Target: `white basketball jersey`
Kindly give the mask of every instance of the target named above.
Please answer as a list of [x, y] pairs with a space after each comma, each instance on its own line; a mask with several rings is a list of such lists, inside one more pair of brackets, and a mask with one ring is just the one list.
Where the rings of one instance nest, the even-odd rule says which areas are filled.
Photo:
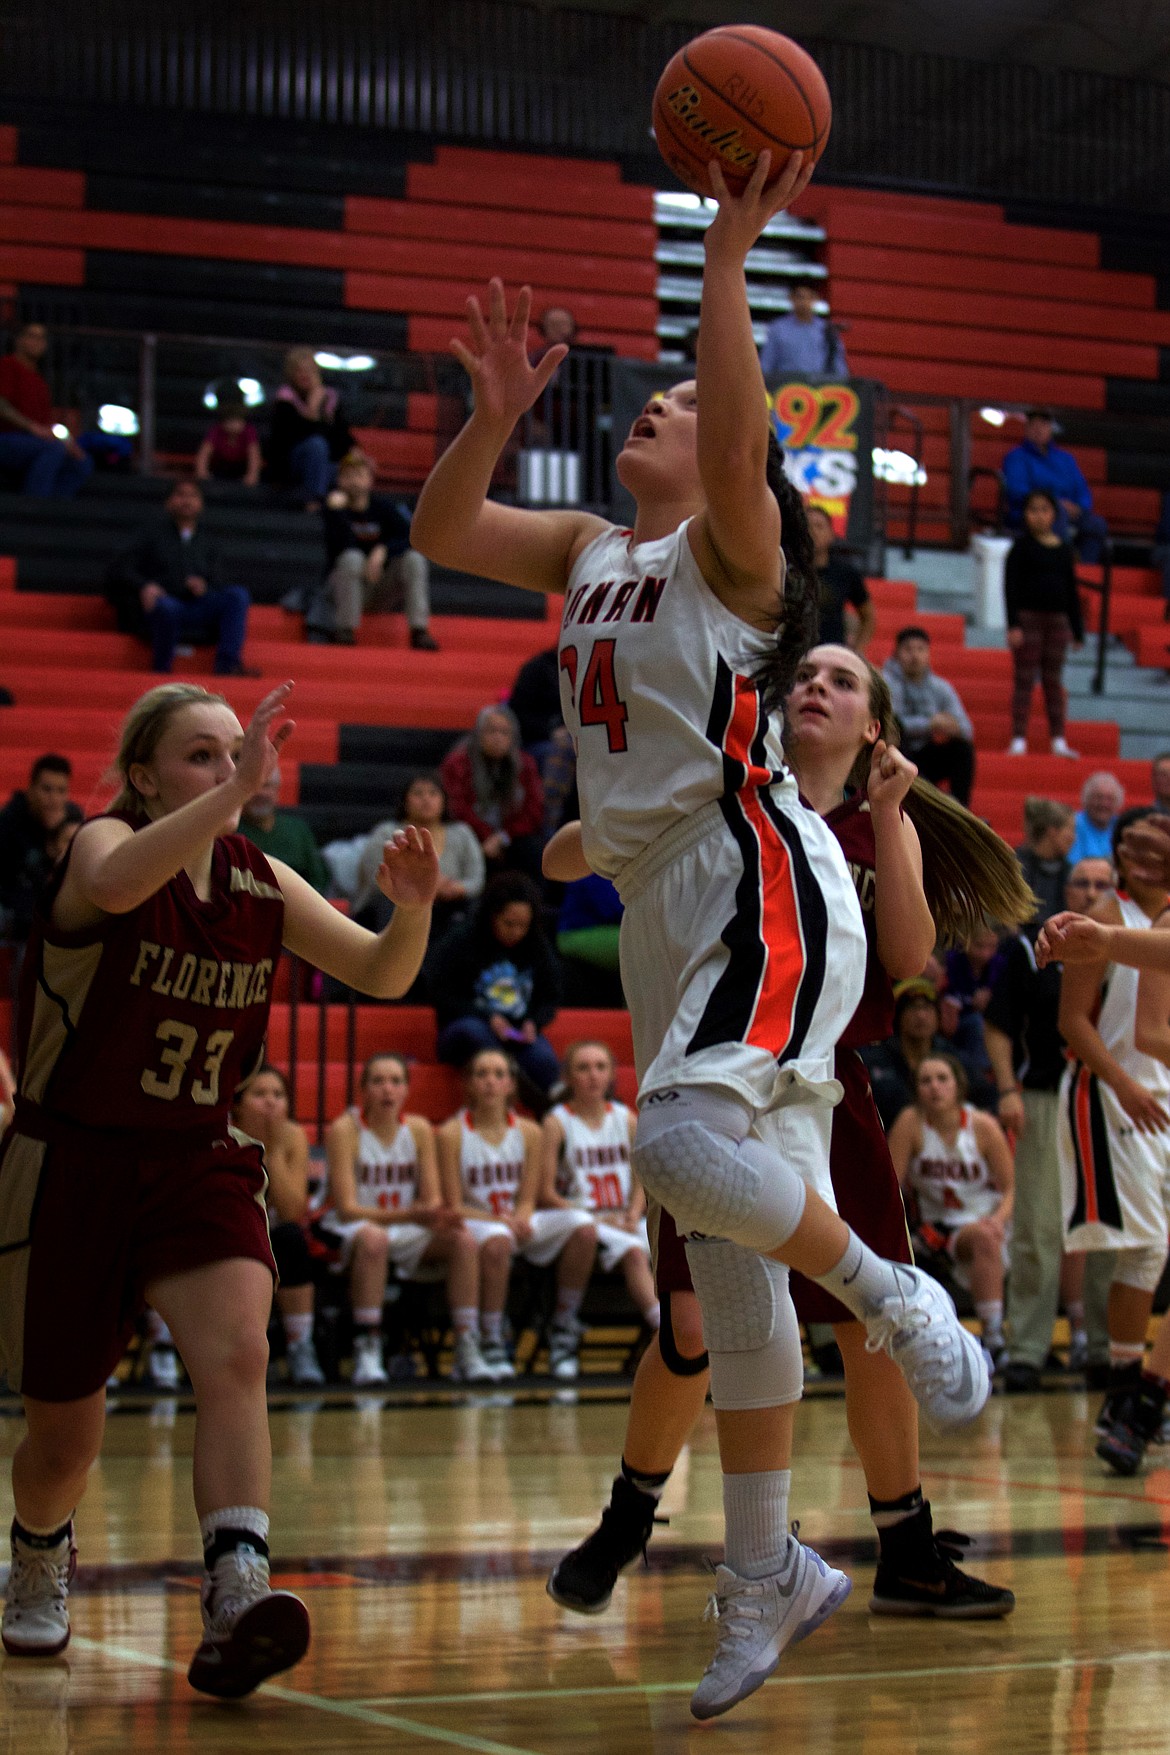
[[417, 1197], [418, 1166], [415, 1142], [409, 1127], [402, 1123], [389, 1146], [364, 1124], [360, 1111], [355, 1108], [351, 1112], [359, 1128], [359, 1142], [356, 1166], [357, 1200], [359, 1204], [384, 1210], [397, 1210], [409, 1207]]
[[955, 1229], [989, 1215], [999, 1207], [1002, 1197], [976, 1139], [971, 1110], [965, 1105], [961, 1112], [961, 1123], [954, 1145], [948, 1145], [934, 1127], [924, 1120], [922, 1146], [909, 1163], [907, 1180], [916, 1197], [922, 1223]]
[[[1140, 1053], [1135, 1046], [1134, 1034], [1140, 970], [1125, 965], [1111, 964], [1106, 971], [1096, 1028], [1107, 1050], [1125, 1072], [1145, 1089], [1160, 1097], [1170, 1096], [1170, 1068], [1156, 1058]], [[1117, 899], [1124, 927], [1147, 931], [1153, 924], [1143, 910], [1130, 897], [1118, 892]]]
[[621, 1103], [609, 1102], [600, 1127], [593, 1129], [566, 1105], [557, 1105], [552, 1112], [565, 1133], [557, 1185], [562, 1196], [574, 1204], [595, 1212], [624, 1211], [629, 1205], [631, 1186], [628, 1109]]
[[577, 772], [585, 855], [592, 869], [611, 877], [676, 822], [725, 795], [787, 777], [781, 744], [782, 716], [765, 714], [753, 677], [776, 643], [773, 636], [748, 626], [722, 604], [704, 580], [690, 548], [685, 522], [671, 536], [632, 548], [632, 533], [613, 527], [599, 535], [581, 554], [568, 579], [559, 648], [563, 716], [578, 748]]
[[513, 1114], [509, 1114], [507, 1131], [498, 1145], [489, 1144], [472, 1126], [469, 1111], [461, 1112], [461, 1174], [465, 1199], [470, 1204], [479, 1206], [497, 1215], [511, 1212], [515, 1204], [525, 1164], [525, 1140]]

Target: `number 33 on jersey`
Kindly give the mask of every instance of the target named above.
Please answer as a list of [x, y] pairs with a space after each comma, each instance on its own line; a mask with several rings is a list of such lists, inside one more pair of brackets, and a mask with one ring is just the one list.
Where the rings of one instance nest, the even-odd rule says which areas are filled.
[[594, 870], [611, 877], [681, 817], [746, 785], [759, 786], [785, 775], [779, 726], [765, 716], [754, 677], [775, 640], [732, 615], [706, 584], [691, 551], [685, 523], [669, 537], [633, 547], [631, 532], [611, 527], [582, 552], [568, 580], [559, 647], [560, 685], [564, 719], [578, 747], [578, 776], [585, 856]]

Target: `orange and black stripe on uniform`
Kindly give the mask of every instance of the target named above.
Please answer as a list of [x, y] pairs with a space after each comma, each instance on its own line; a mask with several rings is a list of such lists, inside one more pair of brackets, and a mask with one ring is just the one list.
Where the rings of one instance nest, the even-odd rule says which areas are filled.
[[1107, 1120], [1101, 1099], [1099, 1080], [1082, 1064], [1071, 1081], [1066, 1099], [1076, 1172], [1076, 1195], [1069, 1223], [1070, 1230], [1085, 1223], [1100, 1223], [1118, 1230], [1125, 1229], [1113, 1171]]
[[768, 767], [765, 749], [768, 715], [755, 682], [735, 674], [720, 655], [707, 737], [723, 753], [724, 791], [719, 807], [742, 856], [743, 872], [736, 890], [736, 908], [720, 936], [729, 953], [727, 965], [715, 984], [687, 1053], [734, 1041], [769, 1050], [781, 1065], [800, 1056], [824, 985], [827, 909], [796, 825], [776, 806], [767, 789], [783, 775]]

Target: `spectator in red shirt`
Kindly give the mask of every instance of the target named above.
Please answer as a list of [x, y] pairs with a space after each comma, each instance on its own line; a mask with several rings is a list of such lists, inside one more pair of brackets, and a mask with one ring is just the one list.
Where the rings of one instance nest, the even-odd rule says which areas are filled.
[[262, 462], [259, 438], [256, 428], [247, 420], [246, 407], [242, 401], [228, 401], [219, 403], [217, 421], [208, 429], [196, 455], [194, 471], [197, 480], [239, 481], [246, 486], [256, 486], [260, 480]]
[[510, 709], [502, 705], [488, 705], [478, 714], [474, 730], [451, 749], [441, 765], [441, 776], [447, 791], [451, 817], [470, 825], [480, 841], [490, 872], [511, 868], [538, 877], [544, 802], [540, 776], [533, 758], [521, 748], [518, 721]]
[[17, 331], [12, 352], [0, 359], [0, 470], [20, 475], [20, 492], [31, 498], [73, 498], [92, 472], [93, 462], [71, 437], [61, 441], [53, 434], [53, 414], [50, 388], [38, 367], [48, 348], [48, 334], [42, 323], [27, 322]]

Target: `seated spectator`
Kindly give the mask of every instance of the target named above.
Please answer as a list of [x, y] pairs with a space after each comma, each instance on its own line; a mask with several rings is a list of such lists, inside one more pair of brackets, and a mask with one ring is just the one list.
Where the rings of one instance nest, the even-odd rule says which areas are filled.
[[966, 945], [949, 949], [945, 959], [947, 994], [959, 1001], [964, 1014], [975, 1012], [982, 1014], [986, 1009], [994, 983], [1003, 964], [1000, 933], [993, 926], [985, 925], [973, 934]]
[[93, 461], [72, 436], [63, 440], [55, 436], [51, 391], [39, 368], [49, 345], [44, 324], [27, 321], [16, 332], [12, 353], [0, 359], [0, 471], [13, 471], [20, 476], [20, 490], [26, 497], [72, 499], [93, 471]]
[[150, 642], [154, 672], [170, 673], [178, 644], [215, 645], [214, 672], [219, 675], [258, 675], [244, 665], [242, 658], [251, 599], [244, 586], [225, 583], [219, 551], [202, 523], [204, 507], [203, 495], [195, 481], [181, 480], [173, 485], [165, 503], [165, 515], [142, 529], [131, 546], [114, 561], [107, 572], [105, 593], [115, 610], [118, 627]]
[[1074, 842], [1076, 830], [1074, 813], [1069, 807], [1059, 802], [1038, 797], [1025, 798], [1023, 813], [1026, 843], [1015, 850], [1024, 878], [1039, 900], [1034, 925], [1040, 925], [1052, 914], [1065, 907], [1064, 894], [1070, 869], [1069, 852]]
[[1151, 769], [1152, 807], [1154, 812], [1161, 815], [1170, 815], [1170, 751], [1159, 753], [1153, 760]]
[[438, 1129], [438, 1150], [444, 1200], [461, 1215], [479, 1250], [481, 1355], [490, 1377], [500, 1380], [515, 1377], [515, 1367], [503, 1328], [512, 1258], [517, 1254], [536, 1267], [557, 1266], [557, 1300], [549, 1338], [549, 1369], [556, 1378], [576, 1377], [582, 1329], [578, 1315], [596, 1254], [597, 1233], [588, 1213], [577, 1208], [538, 1209], [541, 1183], [540, 1132], [534, 1123], [515, 1114], [516, 1076], [510, 1056], [499, 1046], [479, 1050], [467, 1064], [467, 1105]]
[[538, 876], [544, 803], [540, 777], [532, 757], [520, 747], [518, 723], [509, 708], [498, 704], [481, 709], [473, 731], [450, 750], [439, 768], [454, 819], [467, 823], [478, 837], [490, 870], [512, 868]]
[[824, 290], [824, 282], [798, 278], [790, 282], [791, 312], [772, 321], [768, 326], [764, 343], [760, 351], [760, 366], [765, 378], [810, 376], [847, 377], [849, 369], [840, 333], [828, 317], [816, 314], [817, 295]]
[[1024, 529], [1024, 509], [1029, 494], [1036, 490], [1048, 492], [1057, 506], [1056, 534], [1061, 541], [1071, 541], [1084, 561], [1100, 561], [1107, 530], [1104, 520], [1092, 511], [1092, 493], [1073, 454], [1052, 442], [1057, 427], [1051, 408], [1035, 407], [1027, 411], [1024, 440], [1005, 455], [1002, 466], [1006, 500], [1006, 525], [1012, 531]]
[[653, 1278], [645, 1215], [646, 1198], [632, 1171], [630, 1157], [636, 1120], [632, 1111], [611, 1097], [616, 1065], [609, 1047], [601, 1041], [580, 1041], [567, 1050], [562, 1071], [567, 1095], [545, 1116], [541, 1132], [541, 1207], [576, 1208], [592, 1214], [597, 1235], [601, 1272], [612, 1273], [620, 1266], [630, 1296], [647, 1328], [658, 1329], [661, 1315]]
[[237, 482], [249, 487], [259, 485], [262, 463], [259, 436], [256, 428], [248, 421], [246, 407], [242, 401], [223, 401], [218, 408], [218, 419], [207, 432], [196, 454], [194, 466], [195, 479]]
[[560, 997], [560, 971], [543, 928], [539, 893], [532, 881], [517, 873], [503, 873], [489, 881], [471, 920], [452, 929], [435, 949], [429, 971], [439, 1029], [437, 1048], [439, 1061], [463, 1068], [481, 1048], [504, 1046], [515, 1060], [528, 1086], [527, 1096], [539, 1104], [560, 1075], [556, 1052], [541, 1032], [554, 1017]]
[[[875, 1100], [884, 1126], [889, 1129], [902, 1109], [915, 1101], [915, 1080], [919, 1066], [928, 1055], [956, 1051], [954, 1036], [961, 1021], [961, 1005], [952, 1001], [951, 1037], [944, 1033], [940, 997], [934, 985], [921, 977], [899, 983], [895, 988], [894, 1035], [888, 1042], [858, 1050], [869, 1071]], [[969, 1086], [994, 1101], [994, 1089], [976, 1055], [965, 1049], [955, 1055], [963, 1063]], [[980, 1058], [986, 1060], [980, 1028], [978, 1046]]]
[[288, 350], [284, 360], [284, 382], [274, 397], [267, 448], [268, 477], [274, 484], [304, 488], [307, 510], [318, 511], [337, 474], [337, 464], [353, 446], [352, 434], [342, 413], [337, 391], [324, 385], [312, 348], [302, 346]]
[[1067, 647], [1083, 645], [1084, 631], [1073, 550], [1054, 533], [1059, 506], [1048, 491], [1036, 488], [1026, 498], [1023, 515], [1025, 528], [1009, 551], [1005, 566], [1007, 637], [1013, 660], [1012, 736], [1008, 754], [1025, 756], [1032, 695], [1038, 677], [1043, 687], [1052, 754], [1074, 758], [1079, 754], [1068, 746], [1064, 735], [1066, 700], [1062, 671]]
[[443, 1199], [436, 1161], [434, 1131], [423, 1117], [403, 1113], [409, 1090], [408, 1064], [398, 1054], [380, 1053], [368, 1060], [361, 1075], [361, 1104], [335, 1119], [325, 1136], [329, 1168], [329, 1205], [317, 1227], [339, 1249], [339, 1270], [349, 1274], [355, 1338], [352, 1386], [371, 1387], [387, 1383], [382, 1346], [383, 1310], [389, 1268], [408, 1281], [428, 1266], [443, 1267], [456, 1339], [455, 1376], [484, 1376], [476, 1338], [479, 1298], [478, 1246], [459, 1216], [458, 1203]]
[[278, 764], [272, 770], [262, 789], [246, 802], [241, 813], [239, 831], [267, 856], [281, 860], [299, 874], [323, 896], [329, 890], [329, 872], [323, 856], [307, 823], [293, 811], [280, 809], [278, 804], [282, 775]]
[[930, 1055], [917, 1068], [914, 1105], [903, 1110], [888, 1134], [890, 1151], [898, 1177], [917, 1207], [916, 1250], [947, 1256], [956, 1280], [970, 1291], [982, 1329], [983, 1345], [997, 1363], [1004, 1351], [1003, 1314], [1005, 1260], [1010, 1233], [1014, 1182], [1011, 1149], [997, 1120], [966, 1104], [966, 1079], [961, 1065], [950, 1055]]
[[863, 654], [873, 634], [875, 622], [874, 606], [862, 573], [842, 551], [834, 552], [836, 537], [831, 518], [824, 508], [814, 504], [807, 507], [807, 520], [812, 541], [815, 567], [820, 587], [819, 630], [816, 643], [846, 645]]
[[560, 696], [558, 648], [554, 645], [530, 657], [518, 671], [508, 702], [517, 722], [523, 747], [533, 753], [539, 765], [542, 755], [554, 733], [564, 725]]
[[897, 635], [894, 653], [883, 667], [882, 674], [890, 688], [894, 712], [901, 730], [901, 747], [918, 768], [921, 776], [937, 784], [948, 781], [952, 795], [961, 803], [968, 806], [974, 773], [973, 727], [954, 686], [933, 674], [930, 667], [930, 637], [924, 628], [913, 626], [902, 629]]
[[337, 485], [327, 496], [324, 517], [324, 533], [329, 567], [321, 600], [312, 606], [305, 622], [310, 636], [327, 637], [338, 645], [354, 645], [364, 610], [378, 611], [404, 607], [412, 649], [438, 651], [438, 644], [429, 631], [429, 562], [410, 547], [410, 521], [401, 508], [386, 496], [373, 495], [374, 465], [356, 448], [345, 455], [337, 471]]
[[368, 923], [379, 932], [389, 921], [394, 907], [377, 887], [376, 876], [382, 861], [384, 844], [400, 829], [411, 826], [430, 831], [439, 858], [440, 880], [432, 912], [431, 942], [437, 944], [443, 932], [469, 911], [482, 894], [487, 870], [479, 840], [468, 824], [449, 821], [447, 796], [441, 778], [432, 772], [414, 775], [405, 788], [398, 816], [379, 823], [364, 841], [358, 861], [353, 903], [355, 915], [368, 912]]
[[81, 808], [69, 798], [72, 766], [66, 757], [48, 752], [33, 762], [27, 787], [16, 790], [0, 812], [0, 937], [10, 937], [22, 942], [28, 937], [37, 898], [44, 883], [82, 818]]
[[265, 1064], [236, 1096], [232, 1111], [233, 1124], [264, 1146], [270, 1238], [279, 1274], [275, 1300], [285, 1335], [287, 1373], [294, 1386], [315, 1387], [326, 1382], [313, 1343], [316, 1268], [320, 1248], [309, 1234], [309, 1140], [304, 1128], [290, 1118], [289, 1090], [284, 1076], [275, 1068]]
[[1114, 774], [1107, 770], [1101, 770], [1090, 776], [1083, 786], [1081, 797], [1082, 808], [1075, 816], [1075, 836], [1068, 855], [1070, 865], [1086, 858], [1103, 858], [1113, 862], [1113, 827], [1125, 804], [1124, 788]]

